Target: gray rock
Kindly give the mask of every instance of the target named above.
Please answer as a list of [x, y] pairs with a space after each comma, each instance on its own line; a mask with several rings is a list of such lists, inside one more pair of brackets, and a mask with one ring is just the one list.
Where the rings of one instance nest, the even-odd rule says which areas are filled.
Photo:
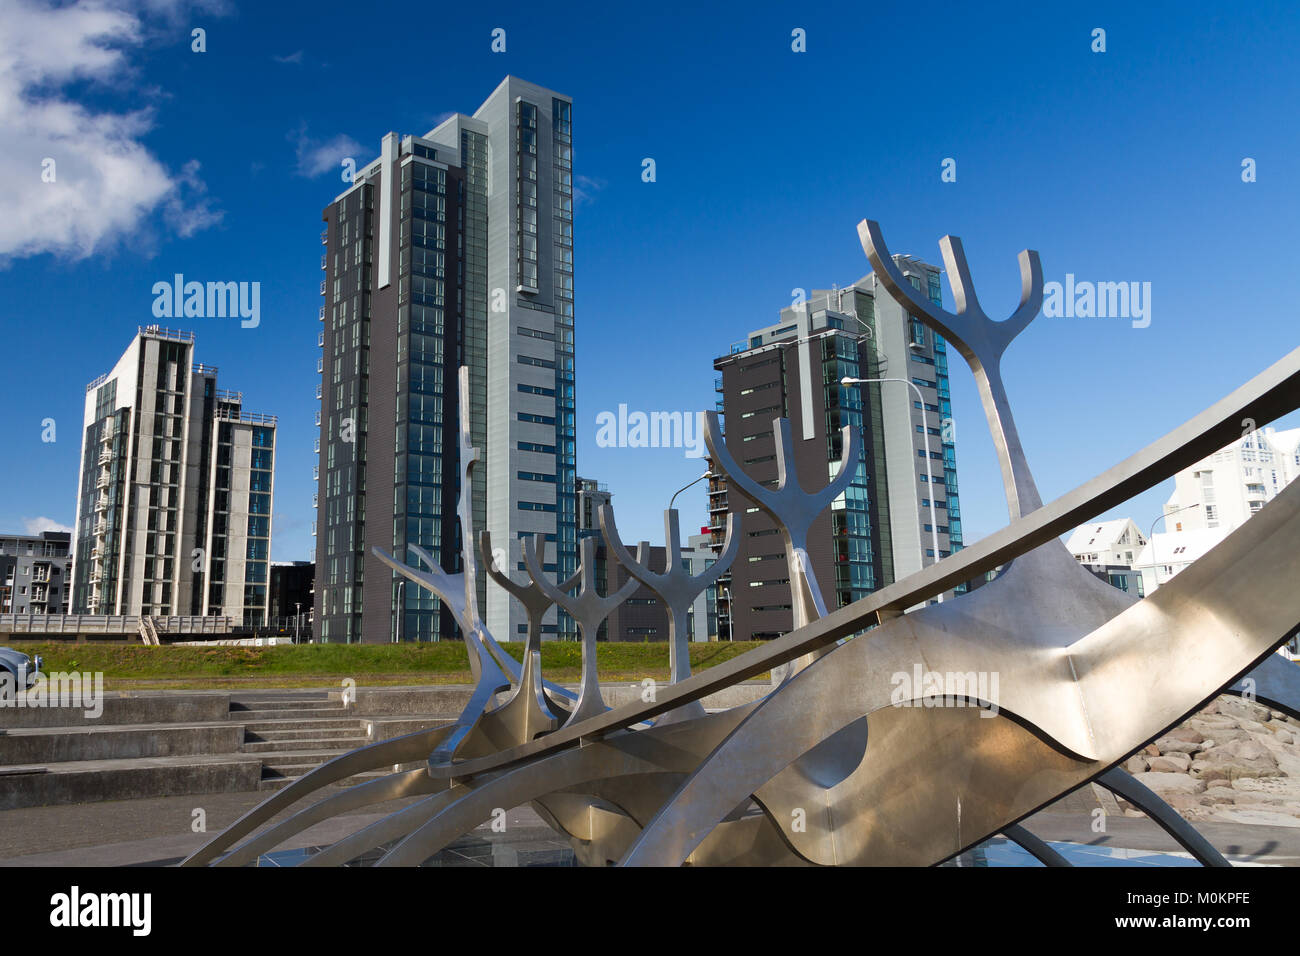
[[1133, 775], [1137, 780], [1158, 794], [1179, 793], [1194, 794], [1203, 792], [1206, 788], [1205, 780], [1198, 779], [1183, 773], [1157, 772], [1146, 772]]
[[1234, 781], [1241, 777], [1275, 777], [1281, 775], [1277, 760], [1269, 750], [1260, 744], [1250, 740], [1238, 740], [1203, 752], [1193, 761], [1190, 771], [1192, 777], [1204, 780], [1225, 778]]
[[1271, 709], [1255, 702], [1235, 697], [1221, 696], [1218, 700], [1218, 713], [1240, 719], [1254, 720], [1261, 723], [1271, 718]]
[[1152, 758], [1147, 769], [1154, 772], [1186, 773], [1190, 768], [1193, 759], [1185, 753], [1173, 752], [1160, 757]]
[[1185, 754], [1197, 753], [1200, 749], [1200, 743], [1191, 741], [1177, 739], [1170, 737], [1163, 737], [1156, 742], [1156, 746], [1159, 750], [1161, 755], [1166, 755], [1174, 753]]

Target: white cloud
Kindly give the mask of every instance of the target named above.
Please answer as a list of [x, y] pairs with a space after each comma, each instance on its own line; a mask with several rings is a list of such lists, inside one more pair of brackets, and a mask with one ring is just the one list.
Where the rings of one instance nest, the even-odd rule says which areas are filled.
[[605, 188], [606, 184], [605, 180], [577, 174], [574, 178], [573, 188], [575, 208], [593, 202], [596, 194]]
[[294, 53], [282, 56], [278, 55], [272, 55], [272, 60], [278, 63], [299, 65], [303, 64], [304, 50], [299, 50]]
[[[157, 15], [171, 22], [190, 9], [220, 12], [224, 5], [173, 0], [86, 0], [56, 7], [40, 0], [0, 0], [0, 177], [0, 260], [48, 252], [81, 258], [134, 232], [141, 221], [162, 205], [166, 220], [185, 235], [218, 220], [197, 177], [197, 164], [189, 164], [178, 174], [169, 171], [139, 140], [153, 125], [149, 108], [118, 113], [77, 103], [66, 91], [68, 84], [89, 82], [102, 88], [121, 89], [133, 73], [128, 54], [141, 46], [153, 28], [145, 18]], [[42, 179], [52, 160], [53, 182]]]
[[299, 175], [311, 178], [330, 172], [340, 172], [342, 159], [351, 157], [360, 166], [373, 157], [373, 149], [368, 153], [362, 145], [350, 136], [340, 134], [325, 140], [315, 140], [308, 136], [305, 124], [286, 136], [289, 141], [294, 142], [297, 165], [296, 171]]
[[72, 528], [46, 517], [23, 518], [27, 535], [38, 535], [45, 531], [72, 533]]

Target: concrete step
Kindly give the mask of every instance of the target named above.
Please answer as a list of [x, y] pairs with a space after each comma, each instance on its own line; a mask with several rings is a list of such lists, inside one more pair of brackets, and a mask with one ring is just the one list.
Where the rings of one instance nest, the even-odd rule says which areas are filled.
[[356, 749], [370, 742], [369, 738], [362, 736], [350, 736], [325, 739], [307, 738], [300, 738], [272, 741], [245, 742], [242, 748], [243, 753], [270, 754], [285, 752], [323, 751], [334, 750], [341, 754]]
[[284, 751], [258, 755], [262, 758], [262, 776], [296, 776], [314, 769], [327, 761], [332, 760], [347, 752], [343, 750], [313, 749], [304, 749], [296, 751]]
[[346, 716], [348, 712], [340, 707], [300, 707], [292, 708], [239, 711], [231, 711], [229, 718], [232, 722], [244, 722], [262, 720], [309, 719], [342, 716]]
[[[257, 789], [271, 791], [282, 789], [300, 778], [304, 774], [299, 774], [291, 776], [264, 776]], [[365, 772], [349, 777], [337, 782], [334, 786], [351, 786], [388, 776], [392, 772], [391, 768], [386, 770]], [[422, 764], [415, 763], [402, 765], [400, 770], [418, 769]]]
[[231, 714], [240, 714], [251, 711], [288, 710], [308, 709], [313, 710], [341, 710], [343, 705], [338, 701], [287, 698], [278, 700], [268, 699], [237, 701], [233, 699], [230, 703]]
[[361, 722], [358, 721], [345, 728], [322, 729], [318, 727], [281, 730], [246, 731], [245, 744], [254, 743], [288, 741], [301, 739], [305, 736], [318, 740], [326, 740], [338, 738], [351, 738], [356, 736]]
[[317, 718], [313, 719], [257, 720], [244, 724], [245, 730], [258, 734], [270, 731], [296, 731], [342, 729], [359, 730], [362, 722], [356, 718]]

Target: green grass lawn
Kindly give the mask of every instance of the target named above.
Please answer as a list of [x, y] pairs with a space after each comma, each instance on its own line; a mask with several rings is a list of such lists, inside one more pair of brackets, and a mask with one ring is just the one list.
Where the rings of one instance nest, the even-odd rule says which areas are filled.
[[[106, 690], [159, 688], [206, 689], [335, 686], [346, 676], [373, 685], [472, 684], [466, 648], [460, 640], [434, 643], [366, 645], [327, 644], [266, 647], [193, 647], [108, 643], [15, 642], [11, 646], [26, 653], [42, 655], [45, 671], [104, 672]], [[665, 681], [668, 676], [668, 645], [664, 643], [603, 643], [598, 646], [598, 665], [602, 681], [623, 682], [651, 677]], [[544, 642], [541, 649], [545, 678], [558, 682], [577, 681], [581, 668], [581, 644], [576, 642]], [[698, 670], [726, 661], [756, 647], [763, 642], [722, 642], [690, 644], [691, 668]], [[522, 659], [524, 644], [508, 643], [502, 646], [518, 660]]]

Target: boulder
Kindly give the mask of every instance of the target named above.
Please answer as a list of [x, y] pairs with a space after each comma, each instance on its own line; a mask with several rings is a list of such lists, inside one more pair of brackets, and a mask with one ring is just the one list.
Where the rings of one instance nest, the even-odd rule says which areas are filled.
[[1192, 727], [1184, 725], [1176, 728], [1166, 735], [1167, 739], [1187, 741], [1194, 743], [1200, 743], [1205, 740], [1205, 736]]
[[1238, 719], [1246, 719], [1256, 721], [1261, 723], [1267, 721], [1272, 715], [1270, 708], [1255, 702], [1236, 697], [1222, 696], [1218, 700], [1218, 713]]
[[1235, 808], [1218, 810], [1215, 815], [1216, 820], [1239, 823], [1278, 826], [1300, 827], [1300, 819], [1287, 813], [1271, 809], [1246, 809]]
[[1242, 777], [1275, 777], [1281, 775], [1276, 758], [1267, 748], [1249, 739], [1233, 741], [1200, 753], [1192, 763], [1190, 773], [1192, 777], [1204, 780], [1225, 778], [1233, 781]]
[[1188, 775], [1184, 773], [1162, 772], [1147, 772], [1134, 775], [1135, 779], [1163, 797], [1167, 794], [1174, 793], [1194, 794], [1203, 792], [1206, 788], [1205, 781]]
[[1148, 762], [1146, 758], [1141, 755], [1134, 755], [1126, 760], [1124, 764], [1125, 770], [1131, 774], [1138, 774], [1146, 772], [1148, 768]]
[[1168, 792], [1161, 795], [1168, 805], [1180, 813], [1196, 808], [1214, 806], [1214, 801], [1203, 794], [1176, 792]]
[[1193, 759], [1185, 753], [1173, 752], [1151, 759], [1147, 769], [1153, 772], [1186, 773], [1190, 768]]
[[1177, 739], [1167, 736], [1156, 741], [1156, 745], [1161, 755], [1167, 755], [1172, 753], [1191, 754], [1198, 752], [1201, 748], [1200, 743], [1191, 741]]

